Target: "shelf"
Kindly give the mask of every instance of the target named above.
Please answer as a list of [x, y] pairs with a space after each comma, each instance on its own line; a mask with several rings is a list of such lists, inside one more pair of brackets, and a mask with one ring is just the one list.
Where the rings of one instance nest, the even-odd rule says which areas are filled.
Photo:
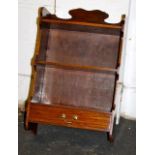
[[[85, 22], [75, 21], [67, 21], [67, 24], [72, 25], [72, 24], [77, 25], [88, 26], [102, 28], [116, 29], [120, 29], [119, 30], [123, 27], [119, 25], [106, 24], [92, 23]], [[49, 23], [62, 24], [66, 24], [66, 20], [62, 21], [64, 20], [49, 19], [44, 19], [40, 18], [41, 23], [42, 22]]]
[[48, 65], [63, 69], [77, 70], [88, 71], [105, 72], [105, 71], [108, 72], [117, 73], [117, 69], [110, 68], [106, 67], [102, 67], [88, 66], [73, 65], [67, 64], [63, 64], [55, 62], [40, 61], [35, 61], [33, 65]]

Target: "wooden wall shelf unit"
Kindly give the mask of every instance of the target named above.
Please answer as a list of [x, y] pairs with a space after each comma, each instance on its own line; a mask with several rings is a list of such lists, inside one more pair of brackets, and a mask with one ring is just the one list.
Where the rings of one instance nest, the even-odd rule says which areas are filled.
[[64, 126], [69, 127], [87, 129], [107, 132], [110, 140], [112, 140], [112, 135], [114, 120], [114, 108], [115, 110], [114, 99], [116, 86], [116, 82], [118, 77], [118, 73], [117, 71], [121, 61], [121, 49], [125, 17], [123, 14], [121, 22], [114, 24], [105, 23], [105, 19], [108, 18], [108, 14], [99, 10], [89, 11], [81, 9], [76, 9], [69, 12], [72, 17], [71, 19], [61, 19], [51, 14], [44, 8], [40, 8], [38, 20], [39, 40], [39, 50], [35, 54], [33, 59], [32, 68], [33, 68], [30, 94], [26, 106], [26, 114], [25, 125], [27, 129], [31, 129], [36, 132], [38, 122], [39, 123]]

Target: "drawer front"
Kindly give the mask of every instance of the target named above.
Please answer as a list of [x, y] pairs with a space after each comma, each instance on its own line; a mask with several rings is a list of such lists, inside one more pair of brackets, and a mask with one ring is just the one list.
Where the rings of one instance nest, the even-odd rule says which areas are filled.
[[109, 131], [110, 129], [111, 118], [111, 114], [110, 113], [98, 112], [90, 110], [76, 108], [60, 106], [50, 106], [38, 104], [30, 104], [29, 117], [28, 117], [30, 122], [35, 122], [49, 124], [60, 125], [70, 127], [78, 128], [95, 130], [104, 131]]

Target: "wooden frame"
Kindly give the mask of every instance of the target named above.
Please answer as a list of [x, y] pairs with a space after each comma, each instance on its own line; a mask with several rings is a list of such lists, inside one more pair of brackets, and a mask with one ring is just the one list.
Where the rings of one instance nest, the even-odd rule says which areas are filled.
[[[44, 8], [39, 8], [38, 29], [39, 46], [35, 53], [32, 64], [33, 68], [32, 75], [32, 79], [30, 93], [26, 106], [26, 118], [25, 123], [26, 129], [32, 129], [33, 132], [36, 132], [37, 126], [38, 123], [58, 125], [62, 126], [94, 130], [107, 132], [110, 140], [112, 140], [112, 135], [114, 120], [114, 108], [115, 110], [114, 99], [116, 86], [116, 82], [118, 78], [117, 70], [120, 64], [121, 56], [121, 48], [125, 16], [123, 14], [121, 22], [114, 24], [110, 24], [103, 21], [109, 17], [107, 13], [98, 10], [88, 11], [81, 9], [72, 10], [69, 12], [72, 17], [71, 19], [61, 19], [51, 14]], [[45, 85], [44, 79], [48, 81], [46, 85], [48, 85], [45, 94], [49, 92], [48, 97], [49, 101], [45, 103], [41, 96], [38, 100], [36, 90], [41, 88], [39, 85]], [[85, 92], [86, 99], [86, 103], [79, 103], [80, 101], [84, 102], [85, 100], [79, 99], [83, 94], [79, 92], [90, 89], [95, 93], [87, 96], [87, 92]], [[51, 90], [50, 86], [52, 78], [55, 86], [53, 88], [55, 96], [51, 96]], [[80, 87], [76, 86], [76, 91], [73, 89], [77, 81], [82, 83]], [[63, 94], [70, 95], [70, 103], [65, 105], [65, 101], [69, 101], [69, 98]], [[65, 56], [61, 52], [63, 48], [67, 51]], [[61, 82], [65, 79], [69, 80], [66, 85]], [[79, 38], [82, 37], [85, 42], [85, 47]], [[97, 44], [95, 48], [92, 44], [89, 47], [89, 42]], [[104, 102], [101, 100], [102, 96], [98, 93], [103, 93]], [[64, 102], [60, 104], [56, 98], [56, 94], [58, 99]], [[66, 90], [62, 90], [62, 86], [59, 83], [63, 84]], [[106, 86], [100, 87], [100, 85], [105, 82]], [[78, 55], [78, 53], [82, 49], [84, 52]], [[78, 94], [76, 94], [79, 98], [74, 97], [77, 90]], [[96, 49], [96, 51], [92, 52], [91, 48]], [[95, 98], [97, 101], [93, 100], [91, 104], [91, 99]], [[101, 54], [102, 59], [96, 53]], [[56, 75], [56, 79], [50, 76]], [[51, 36], [54, 38], [50, 43]], [[90, 80], [86, 86], [87, 79]], [[61, 99], [60, 93], [64, 95]], [[89, 89], [83, 88], [83, 86], [88, 87]], [[104, 42], [99, 42], [104, 40], [101, 40], [105, 38]], [[105, 49], [104, 47], [101, 43], [105, 44]], [[55, 52], [48, 51], [52, 49]], [[44, 72], [47, 67], [47, 73]], [[64, 36], [67, 38], [65, 42]], [[57, 83], [58, 77], [60, 81]], [[68, 82], [72, 81], [72, 85]], [[42, 90], [40, 95], [43, 95]], [[80, 49], [78, 51], [77, 45]], [[73, 53], [74, 48], [76, 52]], [[51, 54], [56, 53], [54, 56]], [[109, 54], [106, 54], [107, 50]], [[74, 57], [75, 61], [72, 61]], [[101, 80], [101, 83], [97, 82]], [[64, 57], [61, 58], [62, 54]], [[67, 89], [71, 89], [71, 91]]]

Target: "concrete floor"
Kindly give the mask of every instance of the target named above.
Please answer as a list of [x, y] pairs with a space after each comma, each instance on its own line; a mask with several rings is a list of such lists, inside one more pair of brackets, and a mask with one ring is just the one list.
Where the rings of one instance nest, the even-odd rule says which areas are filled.
[[136, 155], [136, 121], [126, 120], [122, 118], [121, 117], [120, 125], [115, 125], [114, 128], [114, 135], [115, 139], [113, 143], [109, 143], [109, 141], [107, 141], [107, 137], [106, 133], [77, 129], [62, 127], [46, 125], [39, 125], [38, 127], [38, 131], [37, 135], [33, 135], [31, 131], [28, 131], [24, 130], [23, 115], [23, 114], [19, 116], [18, 138], [19, 143], [18, 147], [19, 149], [19, 155]]

